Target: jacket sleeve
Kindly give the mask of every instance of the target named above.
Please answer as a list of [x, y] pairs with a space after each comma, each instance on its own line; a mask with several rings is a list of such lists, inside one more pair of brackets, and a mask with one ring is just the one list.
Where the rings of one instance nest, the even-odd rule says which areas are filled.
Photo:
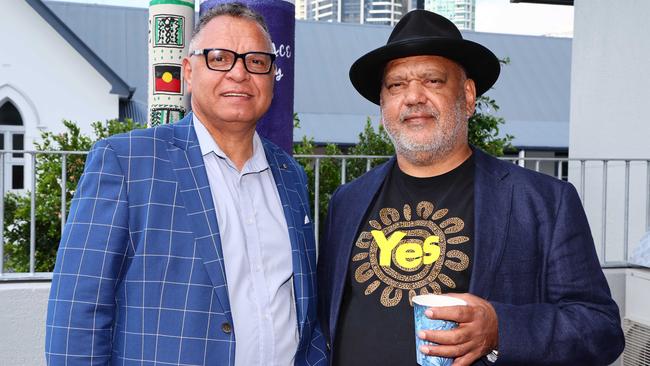
[[541, 278], [542, 303], [520, 305], [492, 302], [498, 316], [499, 338], [497, 365], [609, 365], [622, 353], [624, 342], [618, 308], [611, 297], [609, 289], [598, 260], [588, 223], [577, 194], [573, 186], [565, 184], [556, 211], [550, 243], [540, 243], [544, 249], [545, 268]]
[[115, 294], [129, 249], [127, 192], [125, 178], [115, 153], [106, 141], [99, 141], [88, 154], [84, 172], [78, 184], [58, 250], [49, 298], [47, 314], [45, 354], [48, 365], [105, 365], [109, 363], [112, 349], [112, 337], [116, 303]]

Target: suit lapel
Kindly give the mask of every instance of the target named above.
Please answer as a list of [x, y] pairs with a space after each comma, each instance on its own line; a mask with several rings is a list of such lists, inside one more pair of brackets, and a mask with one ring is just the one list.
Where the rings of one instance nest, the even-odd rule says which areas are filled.
[[192, 122], [192, 114], [190, 114], [181, 121], [173, 125], [174, 131], [173, 140], [168, 149], [171, 162], [180, 189], [180, 193], [186, 208], [190, 224], [195, 234], [196, 244], [217, 296], [225, 313], [230, 317], [230, 308], [220, 235], [211, 191], [201, 152]]
[[504, 249], [510, 214], [513, 188], [506, 178], [508, 171], [495, 159], [474, 148], [476, 168], [475, 166], [475, 195], [474, 262], [470, 284], [470, 293], [474, 294], [485, 299], [489, 299], [491, 291], [495, 278], [495, 273]]
[[353, 245], [356, 241], [356, 236], [368, 209], [374, 198], [384, 182], [386, 176], [391, 170], [396, 161], [394, 156], [387, 162], [381, 166], [365, 184], [356, 186], [358, 191], [350, 195], [353, 200], [356, 196], [355, 203], [345, 207], [346, 215], [349, 219], [349, 225], [345, 225], [342, 231], [342, 241], [346, 246], [345, 250], [346, 256], [339, 256], [337, 259], [344, 262], [346, 266], [341, 268], [347, 268], [350, 259], [350, 255]]
[[297, 172], [294, 167], [294, 163], [283, 153], [263, 139], [265, 154], [274, 179], [287, 224], [292, 252], [292, 263], [294, 290], [294, 295], [299, 331], [302, 340], [303, 329], [308, 313], [308, 308], [311, 302], [310, 295], [315, 293], [315, 287], [311, 280], [316, 268], [310, 268], [310, 262], [308, 257], [307, 239], [301, 240], [298, 231], [304, 224], [304, 216], [308, 210], [300, 208], [302, 204], [299, 191], [301, 189]]

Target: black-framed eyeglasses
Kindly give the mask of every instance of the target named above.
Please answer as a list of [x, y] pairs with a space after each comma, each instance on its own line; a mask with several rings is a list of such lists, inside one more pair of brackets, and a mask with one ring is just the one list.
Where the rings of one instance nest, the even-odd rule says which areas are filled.
[[241, 58], [247, 71], [252, 74], [267, 74], [271, 71], [273, 63], [276, 57], [275, 54], [263, 52], [248, 52], [240, 54], [228, 49], [212, 48], [206, 48], [204, 49], [198, 49], [191, 52], [189, 56], [200, 55], [204, 55], [207, 67], [212, 70], [226, 72], [231, 70], [235, 65], [237, 59]]

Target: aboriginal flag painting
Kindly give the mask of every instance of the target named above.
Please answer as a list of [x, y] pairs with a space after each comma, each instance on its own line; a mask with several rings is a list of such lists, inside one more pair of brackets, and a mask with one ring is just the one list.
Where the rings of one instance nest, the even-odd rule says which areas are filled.
[[154, 94], [161, 93], [182, 94], [181, 85], [181, 67], [176, 65], [154, 65], [154, 73], [155, 77], [154, 82]]

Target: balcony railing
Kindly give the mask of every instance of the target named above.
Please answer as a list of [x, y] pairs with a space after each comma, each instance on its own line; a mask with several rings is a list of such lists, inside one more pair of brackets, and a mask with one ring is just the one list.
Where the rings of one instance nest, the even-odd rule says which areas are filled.
[[[602, 267], [626, 267], [630, 248], [650, 226], [650, 159], [588, 159], [513, 157], [507, 157], [502, 159], [574, 184], [586, 209]], [[29, 271], [17, 271], [5, 266], [6, 255], [5, 246], [12, 245], [5, 236], [6, 226], [15, 223], [5, 223], [5, 199], [0, 200], [0, 221], [2, 225], [0, 232], [0, 281], [41, 280], [51, 278], [51, 272], [36, 272], [36, 211], [39, 204], [36, 193], [39, 178], [36, 173], [40, 158], [56, 156], [60, 157], [60, 169], [59, 184], [68, 181], [68, 162], [72, 156], [86, 155], [87, 151], [24, 151], [0, 150], [0, 189], [4, 198], [8, 192], [29, 196]], [[321, 186], [321, 165], [326, 161], [334, 161], [339, 170], [340, 183], [344, 184], [351, 178], [347, 171], [354, 160], [363, 160], [367, 172], [379, 159], [386, 160], [385, 156], [335, 155], [295, 155], [313, 172], [310, 184], [314, 196], [313, 206], [318, 207], [322, 195], [330, 192], [324, 192]], [[19, 153], [25, 154], [23, 161], [25, 165], [24, 190], [13, 190], [8, 182], [12, 182], [12, 164], [11, 155]], [[60, 234], [65, 223], [68, 191], [59, 187], [60, 203]], [[314, 214], [317, 241], [320, 222], [320, 209], [315, 209]]]

